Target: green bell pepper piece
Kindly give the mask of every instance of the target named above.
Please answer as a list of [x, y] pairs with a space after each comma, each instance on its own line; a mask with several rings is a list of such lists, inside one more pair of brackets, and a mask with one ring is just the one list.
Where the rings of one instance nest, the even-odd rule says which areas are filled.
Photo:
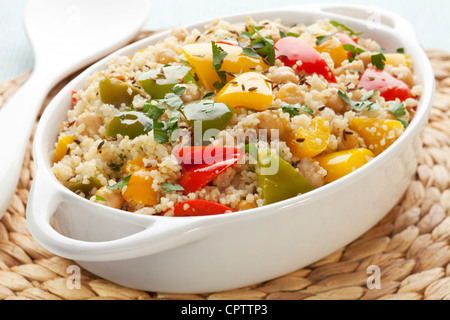
[[212, 100], [202, 100], [186, 104], [182, 110], [183, 114], [194, 132], [194, 137], [197, 141], [193, 141], [199, 145], [199, 140], [196, 135], [200, 130], [196, 130], [196, 126], [201, 123], [201, 134], [202, 144], [209, 144], [209, 139], [204, 139], [204, 135], [208, 130], [213, 129], [220, 131], [224, 129], [234, 114], [234, 109], [223, 103], [219, 103]]
[[164, 99], [165, 95], [171, 92], [171, 88], [176, 85], [183, 81], [183, 79], [187, 76], [191, 69], [190, 67], [184, 66], [167, 66], [157, 69], [153, 69], [144, 73], [142, 73], [138, 79], [138, 81], [142, 88], [154, 99]]
[[258, 152], [258, 165], [257, 170], [258, 180], [258, 184], [262, 191], [262, 195], [265, 205], [271, 204], [286, 200], [297, 196], [300, 194], [305, 194], [315, 189], [306, 178], [287, 162], [279, 157], [270, 153], [267, 149], [263, 149]]
[[153, 120], [144, 114], [140, 112], [134, 111], [127, 111], [119, 114], [114, 117], [109, 123], [107, 127], [105, 137], [108, 138], [115, 137], [119, 134], [123, 136], [128, 136], [131, 140], [141, 135], [145, 135], [146, 134], [153, 129]]
[[85, 196], [89, 196], [91, 192], [94, 188], [100, 189], [99, 188], [103, 187], [97, 178], [91, 178], [89, 184], [84, 184], [80, 181], [76, 182], [68, 182], [65, 186], [70, 190], [75, 193], [79, 191], [81, 191]]
[[106, 104], [111, 104], [118, 108], [123, 104], [128, 106], [132, 104], [134, 97], [139, 94], [146, 94], [138, 89], [132, 86], [127, 83], [122, 81], [115, 78], [110, 79], [109, 77], [106, 77], [99, 82], [99, 92], [101, 101]]

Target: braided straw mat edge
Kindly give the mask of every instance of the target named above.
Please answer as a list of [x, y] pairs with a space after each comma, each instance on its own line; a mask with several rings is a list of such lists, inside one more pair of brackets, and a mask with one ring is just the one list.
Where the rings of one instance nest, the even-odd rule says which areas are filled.
[[[356, 241], [326, 258], [306, 268], [274, 280], [244, 288], [230, 291], [199, 295], [178, 295], [156, 292], [145, 292], [120, 286], [100, 278], [82, 269], [81, 289], [70, 290], [66, 284], [71, 274], [66, 270], [76, 263], [54, 255], [41, 247], [30, 235], [26, 222], [26, 207], [28, 195], [35, 171], [32, 156], [32, 147], [30, 142], [25, 159], [18, 187], [5, 215], [0, 222], [0, 299], [13, 300], [83, 300], [90, 299], [113, 300], [195, 300], [199, 299], [218, 300], [301, 300], [305, 299], [328, 300], [374, 300], [378, 299], [389, 300], [450, 300], [450, 96], [450, 54], [442, 51], [428, 50], [428, 54], [434, 67], [437, 81], [437, 92], [429, 123], [424, 132], [424, 144], [415, 179], [398, 205], [376, 226]], [[17, 78], [0, 83], [0, 106], [25, 82], [31, 72], [27, 72]], [[370, 275], [366, 271], [372, 264], [381, 268], [381, 290], [368, 290], [367, 281]], [[73, 75], [54, 88], [45, 101], [44, 107], [66, 83], [72, 79]], [[142, 32], [137, 39], [147, 37], [152, 32]]]

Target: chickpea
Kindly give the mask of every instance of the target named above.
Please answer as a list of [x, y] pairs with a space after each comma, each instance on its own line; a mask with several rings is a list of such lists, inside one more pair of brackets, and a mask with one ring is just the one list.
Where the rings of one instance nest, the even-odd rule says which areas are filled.
[[343, 131], [342, 136], [342, 140], [338, 147], [339, 151], [349, 150], [354, 149], [356, 149], [360, 147], [359, 136], [357, 133], [349, 129], [347, 129]]
[[259, 121], [259, 125], [258, 123], [256, 130], [267, 130], [267, 135], [269, 139], [272, 139], [272, 130], [278, 131], [279, 139], [286, 140], [289, 134], [289, 128], [288, 121], [284, 118], [280, 118], [278, 113], [270, 112], [262, 112], [255, 115]]
[[181, 42], [185, 41], [185, 40], [188, 35], [188, 33], [186, 29], [182, 28], [177, 28], [173, 30], [171, 34], [173, 36], [179, 41]]
[[354, 70], [360, 72], [362, 75], [365, 71], [364, 62], [360, 60], [356, 60], [336, 69], [336, 75], [339, 76], [345, 74], [347, 70]]
[[179, 86], [181, 86], [187, 88], [181, 97], [184, 103], [185, 102], [186, 103], [200, 100], [202, 96], [201, 97], [201, 93], [198, 87], [195, 85], [191, 83], [189, 84], [184, 84]]
[[369, 52], [364, 52], [359, 55], [359, 60], [360, 60], [364, 63], [364, 67], [367, 68], [370, 63], [372, 63], [372, 54]]
[[296, 75], [294, 70], [292, 68], [283, 66], [285, 67], [273, 68], [272, 67], [268, 75], [269, 79], [275, 83], [293, 83], [297, 84], [299, 83], [299, 79]]
[[85, 127], [82, 133], [92, 137], [93, 136], [97, 134], [100, 128], [103, 124], [103, 121], [101, 117], [95, 113], [88, 113], [81, 115], [76, 121], [76, 123], [77, 127], [82, 125], [86, 126]]
[[96, 192], [96, 196], [103, 198], [106, 201], [98, 200], [95, 201], [99, 203], [115, 209], [121, 209], [123, 205], [124, 201], [120, 190], [110, 190], [104, 187], [103, 187]]
[[178, 56], [178, 54], [173, 50], [169, 48], [165, 48], [160, 51], [156, 53], [155, 57], [157, 62], [163, 64], [167, 64], [173, 62], [177, 62]]
[[301, 89], [296, 84], [292, 83], [288, 83], [288, 84], [283, 85], [280, 89], [277, 94], [277, 98], [288, 104], [292, 104], [293, 105], [297, 103], [303, 103], [303, 95]]
[[257, 207], [251, 202], [247, 201], [240, 201], [238, 204], [236, 209], [239, 211], [243, 211], [253, 209]]
[[338, 94], [338, 89], [334, 88], [329, 89], [332, 93], [330, 97], [327, 100], [325, 104], [326, 107], [334, 110], [337, 114], [341, 114], [345, 112], [347, 105]]

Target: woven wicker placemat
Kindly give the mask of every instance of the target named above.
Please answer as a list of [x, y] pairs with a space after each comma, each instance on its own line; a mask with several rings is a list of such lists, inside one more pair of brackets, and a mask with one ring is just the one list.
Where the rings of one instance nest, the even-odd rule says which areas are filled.
[[[31, 142], [28, 148], [17, 190], [0, 224], [0, 299], [67, 300], [107, 299], [142, 300], [154, 299], [161, 300], [195, 300], [199, 299], [220, 300], [292, 300], [313, 299], [364, 300], [387, 299], [415, 300], [426, 299], [435, 300], [450, 299], [450, 58], [450, 53], [436, 50], [427, 50], [434, 67], [437, 81], [437, 92], [429, 123], [424, 132], [424, 143], [415, 180], [410, 185], [402, 200], [379, 224], [356, 241], [326, 258], [304, 269], [271, 281], [236, 290], [198, 295], [178, 295], [159, 292], [145, 292], [123, 287], [97, 277], [82, 269], [81, 289], [70, 290], [67, 281], [72, 274], [67, 269], [76, 263], [54, 255], [41, 247], [30, 235], [26, 222], [26, 204], [34, 173]], [[0, 83], [0, 106], [25, 82], [30, 73], [28, 72], [17, 78]], [[367, 283], [369, 276], [367, 269], [374, 264], [381, 269], [381, 289], [369, 289]], [[70, 80], [72, 76], [53, 89], [43, 106]], [[139, 38], [147, 36], [150, 32], [142, 32]]]

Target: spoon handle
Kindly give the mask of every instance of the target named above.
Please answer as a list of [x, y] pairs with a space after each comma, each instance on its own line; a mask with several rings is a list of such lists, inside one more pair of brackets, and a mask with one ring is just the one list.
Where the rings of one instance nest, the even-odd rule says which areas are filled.
[[44, 72], [33, 72], [30, 77], [26, 82], [8, 101], [0, 110], [0, 180], [2, 193], [0, 191], [0, 218], [2, 217], [14, 193], [20, 177], [23, 161], [29, 140], [34, 128], [35, 122], [44, 100], [52, 86], [54, 82]]

